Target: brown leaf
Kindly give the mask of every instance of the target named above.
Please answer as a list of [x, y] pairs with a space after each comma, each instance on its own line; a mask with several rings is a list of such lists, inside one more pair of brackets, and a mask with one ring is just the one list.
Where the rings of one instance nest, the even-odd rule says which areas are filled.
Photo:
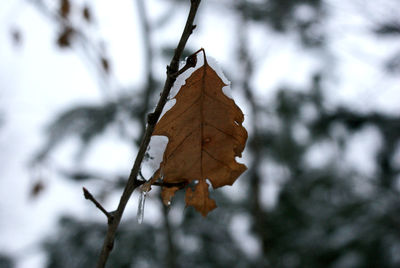
[[45, 185], [43, 181], [41, 180], [37, 180], [31, 187], [30, 192], [30, 196], [31, 198], [35, 198], [39, 196], [43, 191], [45, 187]]
[[174, 193], [180, 189], [180, 188], [176, 186], [172, 187], [163, 187], [161, 194], [162, 200], [165, 206], [166, 205], [170, 205], [172, 197], [176, 194]]
[[84, 7], [82, 11], [82, 15], [85, 20], [90, 23], [92, 21], [92, 17], [90, 8], [88, 6], [84, 6]]
[[107, 58], [103, 57], [102, 56], [100, 60], [103, 71], [107, 74], [109, 74], [110, 70], [110, 66], [109, 61]]
[[70, 13], [71, 7], [69, 0], [61, 0], [60, 3], [59, 11], [61, 15], [63, 18], [67, 18], [68, 17]]
[[209, 198], [209, 193], [208, 188], [209, 186], [205, 180], [201, 180], [196, 186], [195, 191], [194, 191], [190, 188], [187, 189], [185, 197], [185, 201], [187, 205], [188, 206], [192, 206], [196, 208], [204, 217], [207, 216], [208, 212], [212, 210], [217, 207], [215, 202], [214, 200]]
[[[240, 157], [247, 139], [247, 133], [242, 124], [244, 117], [239, 107], [221, 91], [226, 85], [214, 70], [208, 64], [203, 50], [205, 64], [191, 74], [176, 96], [176, 104], [160, 119], [155, 128], [153, 135], [160, 135], [167, 136], [169, 140], [159, 169], [155, 174], [163, 174], [164, 183], [197, 182], [194, 189], [187, 188], [185, 200], [188, 206], [192, 206], [205, 216], [216, 207], [215, 201], [209, 198], [207, 178], [211, 183], [214, 189], [226, 185], [232, 185], [237, 178], [247, 169], [245, 165], [236, 162], [235, 157]], [[163, 191], [168, 191], [168, 196], [172, 197], [174, 193], [164, 189]]]
[[75, 31], [73, 28], [69, 27], [65, 27], [61, 33], [59, 35], [57, 41], [58, 46], [61, 48], [66, 48], [71, 46], [72, 37], [74, 36], [75, 32]]

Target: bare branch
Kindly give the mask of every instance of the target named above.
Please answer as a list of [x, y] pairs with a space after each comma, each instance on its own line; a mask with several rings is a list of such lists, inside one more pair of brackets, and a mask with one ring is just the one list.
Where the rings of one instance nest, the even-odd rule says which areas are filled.
[[167, 76], [161, 96], [152, 116], [154, 120], [149, 120], [147, 127], [145, 132], [136, 158], [127, 183], [121, 198], [117, 209], [114, 213], [112, 220], [108, 220], [108, 229], [98, 261], [97, 266], [99, 268], [105, 267], [110, 253], [113, 247], [116, 232], [122, 217], [125, 208], [129, 200], [131, 195], [136, 188], [143, 183], [137, 179], [143, 159], [156, 123], [164, 107], [171, 89], [176, 79], [176, 78], [173, 74], [177, 73], [179, 68], [179, 60], [186, 45], [187, 41], [195, 27], [193, 23], [201, 0], [191, 0], [191, 4], [189, 14], [181, 37], [170, 64], [167, 69]]
[[112, 214], [107, 211], [93, 196], [84, 186], [83, 188], [82, 186], [85, 199], [92, 201], [99, 210], [103, 212], [109, 221], [110, 221], [113, 216], [112, 215]]

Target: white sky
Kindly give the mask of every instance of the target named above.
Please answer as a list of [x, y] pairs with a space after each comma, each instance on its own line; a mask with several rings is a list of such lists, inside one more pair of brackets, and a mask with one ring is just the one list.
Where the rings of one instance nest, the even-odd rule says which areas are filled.
[[[52, 173], [45, 180], [47, 187], [43, 194], [33, 202], [27, 198], [33, 178], [26, 166], [31, 156], [42, 144], [44, 126], [58, 113], [73, 105], [88, 103], [100, 103], [104, 97], [93, 74], [81, 58], [72, 51], [60, 51], [54, 44], [55, 36], [54, 27], [33, 8], [24, 1], [2, 0], [0, 6], [0, 112], [5, 114], [5, 122], [0, 131], [0, 250], [20, 258], [17, 268], [28, 268], [41, 267], [45, 258], [39, 254], [33, 253], [26, 254], [26, 249], [32, 250], [37, 242], [47, 233], [56, 232], [55, 223], [60, 213], [68, 212], [78, 216], [102, 217], [95, 208], [82, 198], [81, 189], [69, 181], [55, 177]], [[335, 8], [335, 12], [326, 24], [331, 31], [329, 42], [330, 55], [337, 63], [333, 66], [324, 66], [331, 76], [327, 85], [327, 95], [333, 104], [346, 103], [368, 111], [374, 109], [400, 114], [400, 79], [387, 76], [377, 67], [382, 57], [400, 47], [394, 40], [378, 40], [369, 35], [366, 28], [372, 21], [365, 14], [357, 15], [353, 4], [336, 0], [327, 0], [328, 6]], [[257, 63], [257, 73], [254, 83], [257, 87], [257, 95], [268, 99], [281, 83], [307, 88], [310, 73], [327, 62], [314, 52], [306, 52], [293, 41], [295, 37], [284, 35], [280, 36], [257, 26], [251, 26], [251, 51], [261, 59]], [[94, 29], [107, 40], [106, 45], [113, 60], [113, 69], [116, 80], [111, 82], [112, 90], [118, 90], [115, 85], [130, 86], [140, 84], [143, 80], [143, 61], [140, 34], [137, 27], [135, 4], [132, 0], [115, 1], [99, 0], [96, 4], [96, 18], [101, 22]], [[221, 16], [220, 9], [203, 5], [196, 32], [189, 41], [189, 48], [203, 48], [231, 72], [236, 69], [232, 64], [234, 38], [231, 14]], [[88, 153], [89, 158], [82, 165], [89, 167], [103, 166], [106, 172], [129, 170], [135, 154], [128, 146], [120, 141], [116, 132], [109, 130], [105, 139], [98, 140]], [[172, 20], [153, 35], [159, 43], [176, 44], [186, 18], [185, 10], [180, 6]], [[57, 159], [69, 163], [78, 142], [71, 140], [57, 151]], [[21, 47], [13, 47], [9, 37], [9, 27], [15, 25], [22, 30], [23, 42]], [[152, 20], [169, 10], [163, 1], [151, 0]], [[165, 62], [157, 61], [155, 67], [157, 74], [161, 76], [165, 73]], [[156, 210], [149, 209], [145, 215], [145, 220], [157, 220]], [[371, 143], [370, 150], [375, 150], [374, 144], [379, 143], [375, 136], [368, 139], [368, 134], [363, 134]], [[136, 210], [136, 196], [128, 208], [128, 212]], [[117, 195], [106, 204], [113, 208], [118, 199]], [[364, 146], [356, 143], [352, 148], [363, 153]], [[350, 157], [358, 164], [357, 155], [353, 152]], [[241, 192], [236, 183], [232, 191]], [[239, 105], [246, 102], [238, 98]], [[97, 185], [88, 185], [95, 190]], [[234, 91], [234, 97], [241, 95]], [[239, 217], [237, 221], [246, 221]]]

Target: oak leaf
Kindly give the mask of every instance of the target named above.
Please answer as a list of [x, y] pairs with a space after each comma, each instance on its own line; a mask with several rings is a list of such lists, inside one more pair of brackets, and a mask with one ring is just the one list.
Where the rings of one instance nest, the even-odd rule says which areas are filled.
[[[247, 132], [242, 125], [244, 118], [243, 113], [233, 100], [225, 95], [222, 90], [226, 85], [214, 69], [208, 64], [204, 50], [202, 49], [204, 57], [204, 64], [190, 75], [175, 97], [176, 103], [159, 121], [156, 125], [153, 135], [167, 136], [169, 140], [159, 168], [154, 175], [162, 178], [164, 183], [176, 183], [195, 184], [194, 190], [187, 186], [185, 200], [187, 206], [192, 206], [204, 216], [216, 207], [215, 201], [209, 197], [208, 185], [207, 180], [211, 182], [213, 189], [227, 185], [232, 185], [237, 178], [248, 168], [243, 164], [236, 162], [235, 157], [241, 157], [247, 138]], [[164, 203], [168, 204], [178, 188], [169, 189], [164, 187], [162, 194]]]

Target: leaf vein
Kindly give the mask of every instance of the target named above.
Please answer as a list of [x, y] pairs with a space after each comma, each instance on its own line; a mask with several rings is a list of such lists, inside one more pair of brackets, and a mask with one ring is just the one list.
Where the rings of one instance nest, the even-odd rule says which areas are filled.
[[176, 151], [185, 141], [188, 138], [193, 134], [193, 131], [194, 133], [196, 129], [193, 129], [192, 131], [187, 134], [177, 146], [173, 149], [172, 149], [171, 153], [166, 157], [169, 158], [176, 152]]
[[225, 106], [229, 109], [233, 109], [232, 108], [229, 104], [225, 103], [217, 98], [214, 97], [214, 96], [207, 94], [209, 93], [204, 92], [207, 97], [218, 102], [219, 103], [223, 104]]
[[177, 115], [174, 118], [168, 119], [173, 121], [180, 117], [185, 113], [191, 108], [200, 100], [200, 96], [196, 98], [194, 102], [193, 100], [193, 103], [189, 105], [186, 109]]
[[231, 169], [226, 163], [216, 158], [210, 153], [206, 150], [204, 149], [201, 150], [203, 151], [209, 156], [216, 161], [223, 165], [229, 169]]
[[219, 128], [214, 125], [211, 124], [207, 122], [207, 125], [210, 126], [215, 129], [228, 136], [234, 139], [238, 142], [240, 142], [236, 137], [231, 134], [230, 134]]

